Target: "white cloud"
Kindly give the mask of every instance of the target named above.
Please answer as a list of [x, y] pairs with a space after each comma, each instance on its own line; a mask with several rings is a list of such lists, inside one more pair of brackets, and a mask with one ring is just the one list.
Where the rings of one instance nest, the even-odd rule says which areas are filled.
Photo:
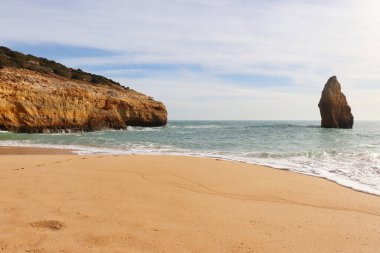
[[[218, 108], [223, 109], [222, 118], [259, 118], [286, 119], [319, 118], [314, 97], [318, 97], [324, 83], [330, 75], [337, 74], [349, 101], [353, 106], [358, 119], [380, 119], [375, 109], [380, 107], [380, 101], [377, 97], [380, 85], [380, 53], [380, 29], [379, 2], [374, 0], [326, 1], [277, 0], [273, 1], [215, 0], [162, 0], [158, 1], [138, 0], [79, 1], [15, 0], [2, 0], [0, 4], [2, 12], [0, 19], [0, 40], [10, 44], [15, 41], [36, 43], [47, 42], [93, 47], [119, 51], [122, 55], [107, 57], [66, 59], [65, 63], [74, 65], [133, 64], [143, 63], [190, 64], [201, 66], [205, 71], [194, 78], [175, 72], [162, 75], [155, 73], [139, 81], [144, 82], [144, 90], [170, 104], [170, 109], [175, 117], [181, 118], [181, 112], [188, 112], [186, 118], [205, 118], [217, 115]], [[258, 90], [253, 87], [242, 90], [232, 82], [220, 80], [211, 76], [221, 73], [232, 73], [259, 74], [289, 77], [297, 85], [286, 90]], [[198, 97], [214, 99], [202, 102]], [[238, 113], [236, 108], [248, 108]], [[230, 100], [224, 100], [225, 96], [231, 94]], [[190, 94], [203, 94], [197, 97]], [[282, 112], [276, 106], [271, 105], [281, 106]], [[187, 91], [180, 95], [182, 89]], [[319, 92], [313, 95], [310, 91]]]

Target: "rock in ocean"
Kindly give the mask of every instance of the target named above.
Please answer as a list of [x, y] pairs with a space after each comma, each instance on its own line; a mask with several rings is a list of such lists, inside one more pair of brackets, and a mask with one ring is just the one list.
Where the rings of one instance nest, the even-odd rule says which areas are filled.
[[0, 47], [0, 130], [6, 130], [16, 132], [43, 133], [85, 131], [93, 131], [107, 129], [124, 129], [128, 126], [161, 126], [167, 124], [167, 111], [164, 104], [150, 97], [123, 86], [114, 81], [98, 75], [87, 73], [79, 69], [68, 68], [58, 63], [45, 59], [19, 53], [4, 47]]
[[353, 128], [354, 118], [351, 112], [351, 109], [347, 102], [346, 97], [341, 91], [341, 85], [337, 80], [336, 76], [331, 76], [328, 80], [324, 87], [320, 101], [318, 105], [320, 109], [321, 118], [321, 127], [326, 128], [343, 128], [348, 129]]

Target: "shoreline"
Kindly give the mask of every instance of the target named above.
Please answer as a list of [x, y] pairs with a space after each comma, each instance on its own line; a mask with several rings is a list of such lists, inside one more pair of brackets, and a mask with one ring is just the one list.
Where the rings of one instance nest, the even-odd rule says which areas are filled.
[[354, 187], [337, 181], [323, 176], [319, 176], [309, 173], [298, 171], [291, 170], [290, 168], [280, 167], [276, 167], [269, 165], [262, 164], [249, 162], [240, 160], [223, 157], [204, 156], [200, 155], [182, 154], [169, 154], [162, 153], [164, 154], [124, 153], [120, 152], [116, 153], [97, 153], [81, 154], [79, 149], [72, 147], [64, 148], [66, 147], [41, 147], [19, 146], [0, 146], [0, 157], [3, 155], [68, 155], [89, 156], [100, 155], [111, 156], [128, 155], [151, 156], [149, 155], [158, 156], [189, 157], [211, 159], [224, 161], [231, 162], [242, 163], [251, 165], [265, 167], [269, 169], [280, 170], [311, 177], [317, 178], [331, 182], [351, 190], [358, 192], [375, 196], [380, 198], [380, 193], [377, 194], [368, 190], [359, 189]]
[[244, 163], [205, 158], [171, 156], [139, 155], [93, 155], [89, 156], [73, 155], [3, 155], [0, 171], [0, 220], [0, 252], [17, 252], [21, 251], [42, 252], [125, 252], [184, 252], [358, 252], [375, 252], [380, 245], [380, 197], [359, 192], [316, 177]]
[[270, 169], [286, 171], [293, 173], [300, 174], [306, 176], [314, 177], [331, 182], [343, 187], [359, 192], [375, 196], [380, 197], [380, 193], [375, 193], [371, 190], [358, 189], [358, 187], [338, 182], [338, 180], [331, 179], [325, 176], [320, 176], [305, 172], [297, 171], [290, 169], [292, 168], [278, 167], [264, 164], [256, 163], [234, 159], [226, 157], [206, 156], [191, 154], [164, 153], [160, 154], [144, 153], [129, 153], [120, 151], [113, 153], [108, 149], [109, 153], [104, 152], [94, 153], [81, 153], [80, 146], [76, 147], [67, 147], [62, 146], [58, 147], [53, 146], [49, 147], [42, 147], [20, 146], [0, 146], [0, 157], [3, 155], [81, 155], [79, 156], [107, 155], [111, 156], [118, 155], [139, 155], [143, 156], [147, 155], [160, 156], [191, 157], [211, 159], [248, 164], [265, 167]]

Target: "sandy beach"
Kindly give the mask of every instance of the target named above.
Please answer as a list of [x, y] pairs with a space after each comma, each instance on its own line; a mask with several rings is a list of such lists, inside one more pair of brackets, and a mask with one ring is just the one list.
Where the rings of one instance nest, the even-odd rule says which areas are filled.
[[343, 187], [323, 179], [255, 165], [202, 158], [169, 156], [106, 156], [102, 155], [82, 156], [63, 154], [42, 155], [38, 152], [20, 155], [12, 155], [8, 152], [0, 157], [0, 252], [175, 252], [378, 252], [380, 245], [380, 198]]

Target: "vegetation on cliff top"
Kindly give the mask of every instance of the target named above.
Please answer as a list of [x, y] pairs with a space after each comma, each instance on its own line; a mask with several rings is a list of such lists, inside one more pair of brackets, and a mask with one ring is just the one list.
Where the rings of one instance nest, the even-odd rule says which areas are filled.
[[120, 83], [114, 81], [105, 77], [85, 72], [80, 69], [75, 69], [69, 68], [61, 64], [51, 60], [44, 58], [38, 57], [28, 54], [28, 55], [15, 51], [5, 47], [0, 46], [0, 69], [6, 67], [12, 67], [22, 69], [26, 69], [46, 74], [52, 74], [66, 78], [90, 82], [94, 84], [105, 85], [114, 85], [121, 86]]

